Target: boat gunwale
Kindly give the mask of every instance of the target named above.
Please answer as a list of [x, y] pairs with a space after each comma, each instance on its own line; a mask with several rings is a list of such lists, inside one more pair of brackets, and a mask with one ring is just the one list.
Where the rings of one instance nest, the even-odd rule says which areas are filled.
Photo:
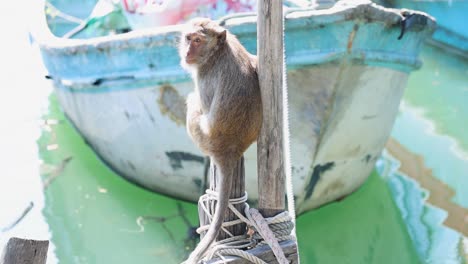
[[[55, 86], [71, 91], [117, 90], [111, 87], [106, 89], [109, 84], [128, 85], [129, 81], [137, 83], [145, 82], [152, 83], [180, 82], [189, 80], [187, 73], [176, 62], [163, 63], [155, 69], [144, 68], [144, 65], [129, 66], [117, 65], [107, 70], [98, 70], [94, 73], [76, 73], [76, 70], [60, 69], [64, 59], [75, 57], [77, 61], [71, 63], [80, 62], [79, 56], [86, 57], [89, 52], [97, 54], [136, 50], [143, 51], [143, 56], [153, 56], [154, 52], [163, 59], [162, 51], [156, 51], [159, 47], [173, 49], [180, 37], [180, 32], [184, 29], [184, 24], [137, 30], [126, 33], [86, 39], [65, 39], [53, 35], [47, 23], [47, 15], [42, 1], [43, 5], [38, 7], [41, 11], [38, 20], [32, 33], [34, 39], [38, 44], [51, 78], [60, 83]], [[364, 23], [381, 25], [383, 29], [399, 30], [401, 21], [404, 17], [403, 13], [410, 11], [382, 7], [366, 0], [362, 0], [352, 5], [338, 4], [329, 9], [294, 8], [285, 11], [285, 32], [302, 31], [306, 32], [331, 25], [338, 29], [341, 25], [335, 25], [341, 23], [353, 22], [357, 25]], [[361, 47], [351, 47], [339, 42], [338, 46], [315, 49], [303, 47], [286, 56], [287, 68], [291, 69], [328, 63], [339, 63], [343, 58], [355, 64], [361, 64], [386, 67], [405, 72], [410, 72], [420, 67], [422, 63], [417, 56], [419, 43], [399, 53], [391, 50]], [[251, 39], [256, 36], [256, 25], [257, 15], [253, 13], [238, 13], [222, 18], [218, 21], [241, 39], [244, 35]], [[429, 37], [434, 31], [436, 27], [435, 19], [425, 13], [413, 11], [423, 17], [415, 21], [415, 25], [407, 31], [421, 32], [421, 39]], [[349, 35], [354, 32], [344, 32]], [[286, 41], [289, 34], [285, 34]], [[99, 85], [95, 84], [99, 79]]]
[[[54, 80], [55, 88], [72, 93], [95, 93], [115, 91], [120, 91], [146, 87], [150, 87], [153, 85], [161, 85], [165, 83], [178, 83], [190, 81], [190, 77], [185, 71], [177, 69], [167, 70], [154, 72], [154, 74], [130, 74], [127, 76], [123, 76], [106, 78], [102, 78], [100, 84], [96, 86], [96, 80], [93, 78], [85, 78], [70, 80], [57, 78]], [[297, 56], [292, 60], [287, 60], [288, 62], [292, 61], [293, 67], [288, 65], [287, 69], [290, 70], [298, 68], [302, 66], [311, 66], [326, 63], [338, 63], [337, 61], [344, 56], [348, 55], [350, 60], [357, 64], [365, 64], [361, 54], [365, 53], [366, 60], [372, 60], [372, 65], [385, 64], [391, 63], [408, 65], [413, 68], [417, 69], [422, 65], [421, 61], [417, 59], [412, 59], [405, 56], [392, 55], [392, 57], [386, 57], [386, 54], [372, 51], [358, 51], [354, 54], [349, 54], [345, 51], [337, 51], [333, 54], [327, 53], [324, 59], [320, 59], [319, 62], [311, 62], [310, 56]], [[404, 67], [401, 68], [404, 72]], [[315, 54], [311, 54], [313, 57]]]
[[[328, 9], [296, 8], [292, 8], [285, 12], [285, 30], [305, 27], [301, 23], [308, 24], [320, 24], [324, 25], [353, 20], [363, 19], [369, 21], [374, 21], [390, 25], [395, 25], [401, 21], [404, 17], [398, 9], [386, 8], [375, 4], [370, 1], [362, 0], [353, 5], [336, 5]], [[138, 39], [147, 38], [164, 37], [171, 34], [180, 34], [185, 24], [172, 25], [147, 29], [141, 29], [135, 30], [125, 33], [92, 38], [88, 39], [67, 39], [55, 36], [51, 31], [47, 23], [47, 15], [45, 11], [44, 4], [38, 9], [43, 12], [39, 12], [32, 34], [33, 38], [37, 41], [42, 50], [50, 52], [57, 49], [64, 53], [63, 49], [73, 49], [75, 54], [79, 52], [83, 49], [98, 47], [104, 48], [109, 47], [115, 47], [112, 43], [126, 42]], [[253, 13], [240, 13], [219, 19], [227, 28], [236, 31], [234, 27], [249, 23], [256, 24], [257, 16]], [[425, 13], [417, 11], [410, 11], [413, 13], [422, 15], [426, 17], [425, 23], [418, 24], [431, 32], [435, 31], [436, 25], [435, 19], [429, 15]], [[237, 32], [241, 34], [252, 33], [256, 32], [256, 29], [249, 32]], [[335, 19], [330, 19], [330, 15], [335, 15]], [[47, 0], [37, 1], [37, 3], [43, 3]]]

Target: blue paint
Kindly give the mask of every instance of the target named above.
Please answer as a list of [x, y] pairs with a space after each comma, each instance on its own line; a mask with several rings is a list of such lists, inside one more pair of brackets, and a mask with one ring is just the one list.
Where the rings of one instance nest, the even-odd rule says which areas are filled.
[[432, 39], [439, 43], [446, 45], [464, 52], [468, 52], [468, 29], [466, 20], [466, 16], [468, 13], [468, 1], [462, 0], [433, 1], [407, 0], [394, 0], [390, 1], [375, 1], [384, 4], [389, 3], [387, 6], [399, 8], [408, 8], [425, 12], [434, 17], [437, 21], [437, 28], [432, 37]]
[[[409, 29], [402, 40], [397, 40], [400, 33], [401, 16], [396, 13], [384, 12], [367, 5], [364, 7], [350, 8], [327, 14], [309, 10], [289, 13], [285, 21], [285, 44], [286, 60], [288, 69], [300, 68], [329, 63], [339, 63], [348, 61], [353, 63], [393, 69], [404, 72], [409, 72], [420, 67], [421, 63], [418, 58], [421, 42], [433, 32], [434, 22], [423, 17], [424, 25]], [[57, 87], [72, 92], [106, 92], [115, 90], [140, 88], [137, 84], [129, 85], [128, 80], [124, 80], [120, 77], [133, 78], [135, 83], [151, 85], [189, 81], [189, 77], [180, 66], [177, 48], [181, 27], [173, 26], [149, 31], [137, 32], [90, 39], [68, 40], [60, 42], [49, 33], [50, 38], [39, 42], [44, 63], [52, 77], [58, 82]], [[256, 53], [256, 16], [246, 15], [241, 22], [236, 23], [234, 18], [226, 27], [235, 34], [251, 53]], [[120, 78], [122, 82], [115, 81], [104, 85], [89, 85], [98, 80]], [[65, 80], [62, 84], [57, 80]]]

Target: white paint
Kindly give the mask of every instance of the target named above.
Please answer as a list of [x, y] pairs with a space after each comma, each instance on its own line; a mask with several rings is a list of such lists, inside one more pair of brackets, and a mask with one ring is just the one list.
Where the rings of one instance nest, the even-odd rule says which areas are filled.
[[[386, 68], [357, 65], [342, 65], [330, 64], [317, 67], [304, 68], [288, 72], [290, 131], [292, 175], [298, 213], [306, 211], [346, 195], [357, 189], [365, 180], [373, 169], [375, 161], [365, 162], [366, 155], [371, 154], [373, 159], [380, 154], [390, 133], [407, 79], [407, 74]], [[197, 200], [202, 191], [194, 181], [204, 183], [204, 164], [194, 161], [181, 161], [181, 168], [173, 168], [166, 152], [178, 151], [203, 156], [187, 135], [185, 126], [178, 124], [161, 112], [158, 103], [159, 87], [144, 87], [146, 88], [99, 93], [71, 93], [62, 89], [57, 89], [58, 98], [64, 110], [102, 157], [132, 180], [158, 192], [193, 201]], [[245, 154], [246, 178], [246, 188], [250, 199], [257, 200], [256, 165], [256, 148], [254, 144]], [[306, 197], [306, 190], [311, 179], [314, 166], [328, 162], [335, 162], [333, 169], [324, 173], [317, 183], [311, 197]], [[193, 89], [192, 82], [172, 84], [184, 99]], [[156, 122], [151, 122], [148, 112]], [[136, 169], [129, 167], [130, 162]]]

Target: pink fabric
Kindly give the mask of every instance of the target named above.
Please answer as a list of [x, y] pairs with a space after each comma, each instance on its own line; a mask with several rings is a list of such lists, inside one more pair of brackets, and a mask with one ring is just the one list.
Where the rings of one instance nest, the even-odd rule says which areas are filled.
[[213, 19], [217, 19], [225, 15], [233, 13], [255, 11], [257, 4], [257, 0], [121, 0], [125, 15], [133, 28], [139, 28], [161, 26], [177, 24], [182, 23], [194, 17], [208, 17]]

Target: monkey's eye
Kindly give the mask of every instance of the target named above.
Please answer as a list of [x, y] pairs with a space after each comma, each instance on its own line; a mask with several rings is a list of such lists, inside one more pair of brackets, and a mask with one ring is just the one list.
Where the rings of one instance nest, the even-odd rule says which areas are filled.
[[191, 38], [188, 34], [186, 37], [186, 41], [190, 41], [191, 39]]
[[197, 43], [200, 43], [201, 41], [201, 39], [200, 38], [196, 38], [193, 40]]

